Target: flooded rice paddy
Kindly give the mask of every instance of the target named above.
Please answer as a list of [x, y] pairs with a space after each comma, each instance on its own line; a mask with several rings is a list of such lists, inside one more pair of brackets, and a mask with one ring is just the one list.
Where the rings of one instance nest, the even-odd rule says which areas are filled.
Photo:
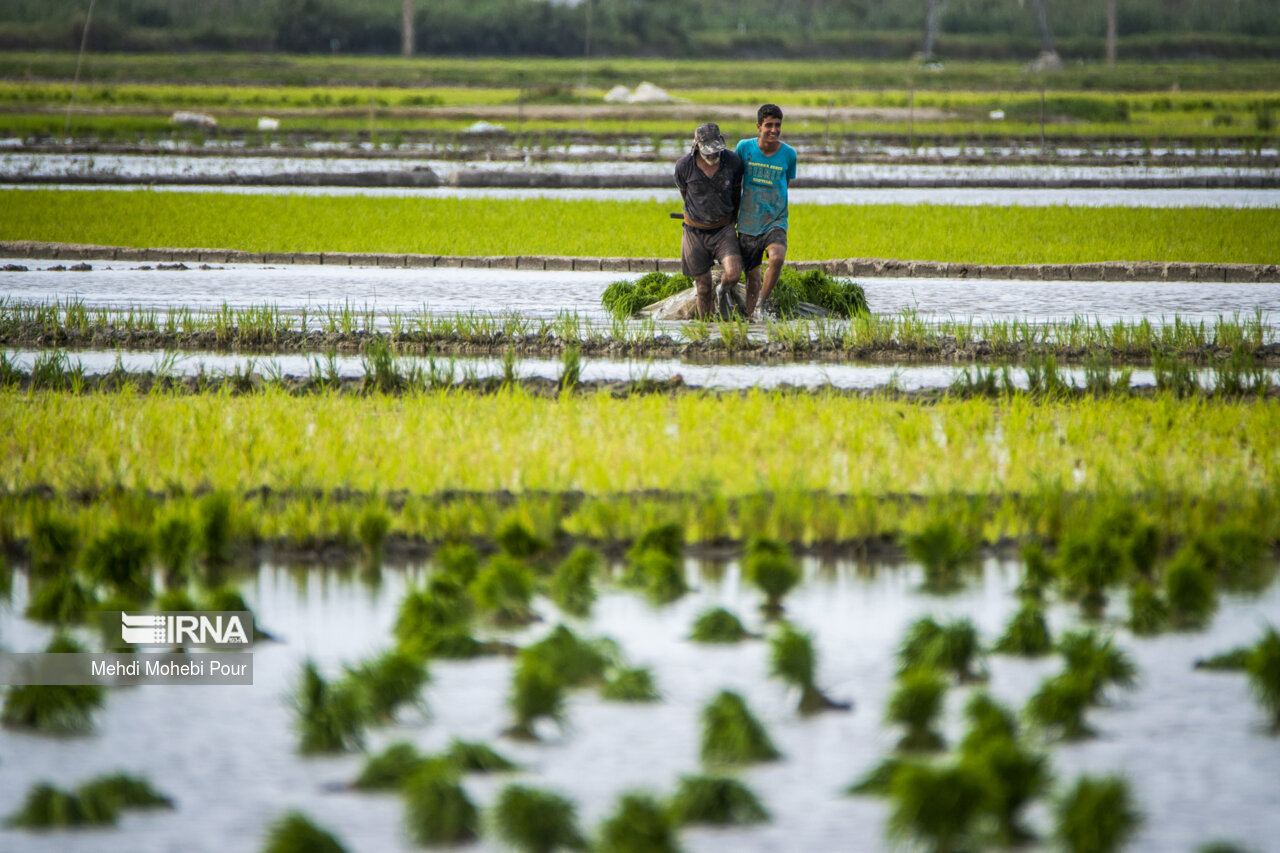
[[[922, 616], [971, 619], [989, 644], [1015, 611], [1019, 563], [988, 557], [980, 580], [946, 599], [921, 594], [918, 566], [804, 560], [805, 581], [787, 600], [787, 617], [815, 635], [819, 683], [832, 697], [854, 701], [854, 711], [802, 718], [794, 712], [796, 697], [767, 676], [767, 646], [758, 639], [727, 647], [705, 647], [686, 640], [695, 615], [712, 606], [726, 607], [760, 630], [759, 595], [742, 580], [738, 564], [685, 563], [693, 593], [659, 610], [632, 593], [604, 591], [590, 619], [574, 626], [581, 637], [612, 636], [632, 664], [652, 667], [663, 701], [653, 705], [609, 704], [588, 690], [571, 696], [564, 730], [544, 729], [544, 743], [523, 744], [498, 736], [509, 721], [505, 701], [513, 664], [504, 658], [432, 663], [426, 715], [404, 711], [394, 725], [374, 731], [369, 750], [406, 738], [426, 752], [443, 748], [451, 737], [487, 741], [524, 767], [515, 776], [467, 776], [464, 787], [478, 804], [488, 805], [508, 780], [559, 790], [577, 802], [584, 827], [596, 827], [622, 790], [641, 788], [666, 796], [682, 774], [698, 772], [698, 711], [722, 687], [739, 691], [764, 723], [785, 758], [740, 772], [773, 814], [773, 822], [749, 829], [688, 829], [680, 835], [685, 849], [702, 853], [884, 849], [885, 802], [840, 793], [891, 751], [898, 735], [881, 722], [893, 680], [894, 652], [909, 623]], [[288, 696], [305, 658], [314, 658], [327, 674], [389, 646], [398, 599], [424, 575], [424, 567], [386, 568], [375, 575], [268, 564], [259, 565], [241, 587], [260, 624], [281, 641], [256, 645], [253, 687], [141, 687], [114, 689], [88, 736], [55, 738], [0, 731], [0, 802], [10, 809], [32, 783], [44, 779], [68, 788], [94, 775], [122, 770], [144, 776], [178, 803], [175, 811], [127, 816], [117, 830], [35, 833], [0, 830], [0, 849], [25, 852], [256, 851], [268, 823], [285, 809], [300, 808], [359, 852], [408, 850], [399, 796], [344, 791], [360, 769], [359, 755], [305, 759], [296, 754]], [[1187, 852], [1212, 839], [1229, 839], [1253, 851], [1271, 850], [1280, 834], [1280, 740], [1269, 734], [1242, 675], [1195, 671], [1194, 660], [1256, 640], [1265, 622], [1280, 623], [1280, 586], [1258, 597], [1227, 597], [1206, 631], [1139, 638], [1117, 628], [1117, 641], [1139, 666], [1139, 685], [1088, 714], [1098, 737], [1050, 750], [1053, 771], [1063, 785], [1082, 773], [1124, 773], [1147, 820], [1130, 849], [1147, 853]], [[1031, 661], [993, 655], [988, 688], [999, 701], [1018, 708], [1042, 680], [1060, 668], [1057, 657]], [[20, 575], [11, 602], [0, 606], [0, 641], [8, 651], [40, 648], [48, 632], [20, 617], [28, 593]], [[973, 688], [949, 689], [943, 733], [951, 744], [961, 735], [960, 710]], [[545, 623], [505, 636], [516, 643], [538, 638], [558, 618], [551, 604], [538, 601]], [[1075, 609], [1051, 606], [1047, 614], [1053, 635], [1078, 623]], [[1033, 808], [1028, 821], [1043, 835], [1049, 816]], [[504, 850], [488, 839], [463, 850]], [[1124, 601], [1113, 600], [1112, 613], [1125, 612]]]

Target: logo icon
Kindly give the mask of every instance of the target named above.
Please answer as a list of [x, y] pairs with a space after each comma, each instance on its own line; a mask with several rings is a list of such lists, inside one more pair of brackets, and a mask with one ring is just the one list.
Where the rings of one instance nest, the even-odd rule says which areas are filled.
[[121, 637], [124, 644], [147, 646], [176, 646], [233, 648], [249, 646], [253, 634], [252, 615], [246, 611], [188, 612], [146, 613], [134, 614], [121, 611]]

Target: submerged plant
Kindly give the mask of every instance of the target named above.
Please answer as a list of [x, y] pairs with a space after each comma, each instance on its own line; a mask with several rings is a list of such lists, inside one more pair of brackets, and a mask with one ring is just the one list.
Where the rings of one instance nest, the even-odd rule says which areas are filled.
[[527, 740], [536, 740], [537, 736], [534, 727], [537, 721], [544, 718], [559, 722], [563, 714], [566, 686], [557, 671], [541, 657], [522, 655], [515, 669], [509, 703], [515, 718], [515, 723], [506, 731], [511, 737]]
[[601, 697], [611, 701], [634, 702], [657, 702], [661, 697], [656, 687], [651, 669], [644, 667], [620, 667], [611, 671], [601, 689]]
[[273, 822], [269, 829], [261, 853], [345, 853], [345, 849], [335, 836], [312, 822], [306, 815], [299, 811], [291, 811], [282, 815]]
[[786, 545], [778, 541], [756, 537], [748, 541], [744, 558], [744, 577], [766, 596], [762, 608], [767, 616], [776, 618], [783, 611], [782, 600], [801, 580], [800, 570]]
[[981, 643], [976, 629], [969, 619], [958, 619], [944, 625], [926, 616], [912, 624], [898, 652], [899, 674], [917, 668], [929, 668], [952, 673], [963, 683], [983, 679], [985, 674], [974, 668], [981, 653]]
[[993, 648], [997, 652], [1027, 657], [1038, 657], [1046, 654], [1052, 650], [1052, 641], [1044, 614], [1044, 607], [1035, 599], [1024, 599], [1022, 605], [1009, 622], [1003, 635], [998, 639]]
[[731, 612], [719, 606], [702, 612], [696, 619], [691, 632], [690, 639], [696, 642], [707, 643], [734, 643], [751, 636], [737, 617]]
[[918, 667], [907, 671], [900, 675], [896, 686], [888, 701], [885, 717], [888, 721], [905, 727], [906, 732], [898, 745], [899, 750], [927, 752], [941, 750], [945, 745], [943, 738], [934, 729], [944, 701], [947, 685], [941, 674], [932, 668]]
[[455, 772], [444, 763], [428, 761], [412, 773], [404, 783], [405, 817], [409, 835], [416, 843], [426, 846], [464, 843], [478, 837], [479, 823], [477, 810], [458, 781]]
[[919, 531], [906, 536], [905, 545], [910, 556], [922, 565], [925, 575], [925, 588], [932, 592], [949, 592], [958, 588], [961, 582], [960, 571], [973, 561], [976, 550], [975, 545], [955, 522], [945, 517], [937, 517], [930, 521]]
[[924, 841], [937, 853], [947, 853], [967, 849], [987, 798], [987, 793], [983, 777], [967, 764], [959, 763], [948, 765], [904, 764], [893, 776], [890, 791], [891, 810], [887, 825], [888, 834], [896, 838], [913, 837]]
[[381, 752], [368, 757], [353, 785], [356, 789], [367, 790], [392, 790], [400, 788], [408, 777], [423, 764], [426, 759], [413, 744], [406, 741], [398, 741], [389, 745]]
[[1259, 703], [1270, 717], [1270, 722], [1273, 732], [1280, 732], [1280, 635], [1273, 627], [1269, 627], [1263, 637], [1250, 652], [1244, 666], [1250, 682]]
[[332, 752], [358, 748], [363, 741], [364, 731], [369, 721], [370, 713], [363, 696], [356, 686], [346, 679], [331, 684], [324, 679], [313, 661], [308, 660], [304, 663], [299, 684], [295, 690], [293, 704], [297, 717], [295, 724], [300, 737], [300, 749], [303, 753]]
[[580, 617], [588, 616], [596, 598], [594, 579], [599, 570], [600, 558], [596, 551], [579, 545], [555, 569], [550, 582], [550, 597], [561, 610], [570, 615]]
[[521, 785], [508, 785], [499, 793], [494, 809], [494, 821], [498, 836], [510, 846], [528, 853], [550, 853], [562, 849], [582, 850], [587, 848], [587, 843], [578, 826], [575, 806], [573, 802], [558, 794]]
[[[33, 729], [37, 731], [58, 734], [85, 732], [92, 728], [94, 712], [103, 706], [105, 691], [100, 685], [29, 685], [10, 686], [5, 696], [4, 706], [0, 718], [6, 726]], [[74, 639], [65, 635], [57, 635], [46, 645], [45, 654], [83, 653], [87, 650]]]
[[757, 796], [741, 781], [727, 776], [681, 776], [678, 788], [672, 799], [671, 813], [677, 824], [747, 825], [769, 821], [769, 815]]
[[751, 713], [742, 697], [732, 691], [721, 691], [704, 708], [701, 715], [701, 758], [705, 763], [731, 765], [775, 760], [781, 756], [761, 724]]
[[1055, 836], [1070, 853], [1109, 853], [1120, 850], [1141, 825], [1142, 819], [1134, 804], [1127, 782], [1120, 776], [1100, 777], [1082, 777], [1055, 805]]
[[595, 848], [600, 853], [678, 853], [681, 849], [678, 843], [676, 826], [670, 811], [651, 795], [638, 792], [629, 792], [621, 795], [613, 812], [601, 823]]
[[836, 702], [825, 695], [816, 685], [816, 654], [812, 636], [798, 630], [788, 623], [783, 623], [770, 639], [770, 675], [778, 678], [801, 693], [799, 711], [803, 714], [810, 714], [825, 710], [849, 710], [850, 704]]

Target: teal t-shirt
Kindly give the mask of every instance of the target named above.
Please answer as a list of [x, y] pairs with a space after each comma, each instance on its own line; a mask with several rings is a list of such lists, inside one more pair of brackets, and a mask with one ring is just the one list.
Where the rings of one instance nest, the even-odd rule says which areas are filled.
[[777, 151], [767, 156], [761, 151], [756, 137], [739, 141], [735, 150], [743, 162], [745, 171], [743, 180], [742, 197], [738, 220], [738, 232], [754, 236], [763, 235], [773, 228], [787, 229], [788, 225], [788, 182], [796, 177], [797, 156], [795, 149], [785, 143], [780, 143]]

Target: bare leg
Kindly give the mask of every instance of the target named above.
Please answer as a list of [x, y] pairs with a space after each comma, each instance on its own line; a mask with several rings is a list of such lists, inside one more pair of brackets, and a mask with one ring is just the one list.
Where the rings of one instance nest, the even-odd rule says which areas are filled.
[[748, 318], [754, 316], [759, 301], [761, 288], [761, 267], [758, 266], [746, 272], [746, 299], [745, 308]]
[[711, 272], [709, 271], [694, 279], [697, 299], [697, 312], [700, 317], [708, 317], [714, 312], [714, 292]]
[[767, 299], [778, 280], [784, 264], [786, 253], [786, 244], [769, 244], [766, 250], [768, 261], [763, 278], [763, 282], [759, 296], [759, 301], [762, 302]]

